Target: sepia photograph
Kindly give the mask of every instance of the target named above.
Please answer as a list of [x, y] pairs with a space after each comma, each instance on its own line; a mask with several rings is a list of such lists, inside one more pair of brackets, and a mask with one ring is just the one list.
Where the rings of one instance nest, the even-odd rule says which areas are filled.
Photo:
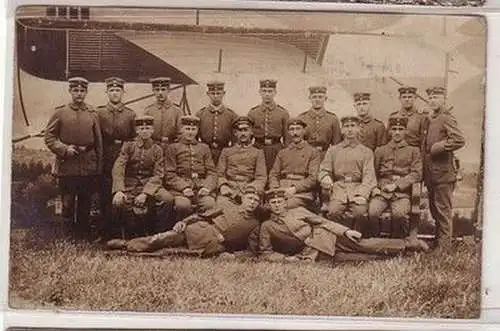
[[483, 16], [232, 9], [92, 7], [88, 6], [22, 6], [16, 10], [10, 213], [9, 306], [13, 309], [186, 313], [474, 319], [481, 317], [481, 266], [487, 25]]

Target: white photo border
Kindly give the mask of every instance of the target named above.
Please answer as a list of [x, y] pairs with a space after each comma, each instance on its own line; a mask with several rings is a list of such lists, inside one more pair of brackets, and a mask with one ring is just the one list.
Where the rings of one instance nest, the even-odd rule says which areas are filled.
[[[330, 330], [334, 329], [367, 330], [379, 329], [416, 330], [487, 330], [500, 329], [500, 253], [500, 240], [496, 240], [500, 232], [500, 222], [495, 219], [495, 203], [500, 200], [500, 153], [496, 153], [497, 143], [500, 139], [500, 121], [500, 92], [500, 59], [500, 0], [488, 0], [484, 7], [446, 7], [350, 4], [344, 3], [322, 3], [303, 2], [220, 0], [216, 1], [186, 0], [161, 1], [155, 0], [145, 3], [134, 0], [89, 0], [85, 1], [57, 0], [46, 1], [32, 0], [9, 0], [1, 9], [7, 12], [0, 14], [0, 40], [5, 40], [5, 52], [0, 52], [1, 76], [0, 100], [4, 100], [0, 133], [4, 143], [0, 145], [1, 172], [0, 183], [0, 262], [1, 306], [0, 326], [6, 327], [113, 328], [124, 328], [215, 329], [237, 329]], [[475, 320], [376, 318], [358, 317], [321, 317], [249, 315], [177, 314], [77, 312], [63, 311], [37, 311], [10, 309], [8, 305], [8, 291], [10, 212], [10, 184], [14, 54], [14, 23], [16, 7], [22, 5], [44, 5], [53, 4], [96, 6], [193, 8], [228, 9], [265, 9], [329, 11], [450, 15], [484, 15], [487, 20], [487, 80], [486, 89], [484, 215], [483, 226], [481, 319]]]

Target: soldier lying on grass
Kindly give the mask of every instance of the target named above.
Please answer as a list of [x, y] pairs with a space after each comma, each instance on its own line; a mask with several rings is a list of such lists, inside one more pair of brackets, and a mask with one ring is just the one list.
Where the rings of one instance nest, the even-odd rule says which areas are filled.
[[177, 247], [185, 245], [192, 250], [199, 250], [202, 256], [212, 256], [224, 252], [231, 252], [245, 250], [256, 251], [258, 247], [259, 223], [253, 214], [260, 202], [260, 198], [253, 186], [247, 186], [243, 196], [241, 205], [223, 209], [213, 209], [198, 215], [194, 214], [175, 224], [174, 229], [151, 236], [136, 238], [128, 241], [117, 239], [112, 240], [107, 243], [107, 249], [124, 249], [130, 252], [150, 252], [169, 247]]

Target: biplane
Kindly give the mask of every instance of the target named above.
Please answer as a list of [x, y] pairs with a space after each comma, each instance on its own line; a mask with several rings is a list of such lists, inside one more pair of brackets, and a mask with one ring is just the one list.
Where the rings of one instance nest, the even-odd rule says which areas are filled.
[[[303, 74], [315, 65], [318, 67], [324, 63], [325, 57], [332, 35], [343, 36], [357, 35], [372, 36], [388, 36], [381, 29], [402, 20], [403, 15], [390, 15], [384, 18], [376, 17], [369, 19], [343, 19], [325, 24], [325, 20], [311, 20], [303, 23], [308, 29], [294, 27], [294, 17], [276, 13], [271, 27], [260, 27], [258, 23], [248, 24], [235, 23], [238, 17], [225, 21], [216, 12], [207, 10], [206, 18], [197, 10], [189, 10], [190, 18], [178, 20], [166, 17], [146, 22], [136, 19], [127, 19], [118, 15], [107, 17], [102, 8], [58, 6], [36, 7], [33, 13], [24, 13], [16, 18], [17, 64], [16, 72], [18, 96], [23, 119], [26, 126], [30, 126], [29, 115], [24, 103], [21, 72], [49, 81], [65, 82], [69, 76], [84, 76], [92, 83], [102, 83], [107, 76], [118, 76], [124, 78], [130, 84], [146, 84], [151, 76], [169, 76], [172, 80], [172, 89], [181, 91], [180, 98], [176, 103], [186, 113], [191, 113], [192, 106], [188, 100], [188, 87], [198, 85], [200, 80], [184, 68], [173, 63], [166, 57], [140, 46], [140, 42], [132, 42], [130, 36], [134, 37], [143, 34], [147, 36], [163, 35], [174, 36], [180, 40], [184, 33], [241, 36], [250, 40], [260, 40], [271, 41], [290, 46], [303, 56], [293, 60]], [[422, 187], [419, 183], [413, 188], [412, 201], [411, 222], [418, 222], [423, 219], [427, 219], [425, 224], [432, 224]], [[17, 143], [43, 135], [43, 131], [14, 138], [12, 142]], [[390, 231], [390, 210], [381, 219], [385, 233]], [[220, 72], [223, 58], [221, 48], [213, 72]], [[128, 104], [139, 102], [152, 96], [152, 94], [146, 94], [127, 101]], [[388, 80], [395, 87], [407, 83], [390, 76]], [[157, 49], [166, 48], [159, 39]], [[349, 83], [343, 86], [351, 93]], [[394, 38], [399, 36], [395, 33], [390, 33]], [[184, 44], [191, 35], [183, 39]], [[428, 229], [422, 232], [431, 233]], [[242, 21], [246, 18], [242, 15]]]

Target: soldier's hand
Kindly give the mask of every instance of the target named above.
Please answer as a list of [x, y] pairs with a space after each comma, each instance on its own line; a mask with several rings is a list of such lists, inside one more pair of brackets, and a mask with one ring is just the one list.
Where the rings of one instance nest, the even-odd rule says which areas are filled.
[[112, 203], [115, 206], [123, 206], [126, 198], [126, 196], [123, 192], [119, 191], [117, 192], [116, 192], [113, 198]]
[[210, 194], [210, 191], [206, 188], [202, 188], [198, 191], [198, 195], [201, 196], [206, 196]]
[[349, 229], [345, 231], [345, 235], [348, 239], [352, 241], [357, 242], [361, 239], [362, 235], [360, 232], [350, 229]]
[[78, 150], [75, 146], [71, 145], [70, 144], [67, 148], [66, 152], [67, 156], [71, 157], [75, 156], [79, 154]]
[[326, 190], [330, 190], [333, 184], [333, 183], [330, 177], [327, 176], [322, 179], [320, 184], [322, 188]]
[[392, 183], [388, 184], [383, 187], [383, 189], [385, 192], [389, 192], [390, 193], [395, 191], [397, 187], [396, 184]]
[[184, 231], [186, 227], [186, 223], [182, 221], [177, 222], [174, 226], [172, 230], [178, 233], [180, 233], [184, 232]]
[[144, 206], [146, 202], [147, 196], [145, 193], [141, 193], [135, 198], [134, 203], [136, 206], [140, 207]]
[[353, 200], [357, 205], [362, 205], [367, 203], [367, 201], [365, 197], [361, 196], [355, 196], [354, 195]]
[[232, 196], [233, 192], [231, 188], [226, 185], [224, 185], [220, 187], [220, 194], [223, 196]]
[[289, 187], [285, 189], [284, 188], [285, 194], [285, 195], [287, 198], [294, 197], [292, 196], [296, 194], [296, 188], [292, 186], [293, 187]]
[[194, 193], [192, 189], [191, 188], [188, 188], [184, 189], [182, 193], [183, 193], [184, 196], [190, 198], [194, 196]]

